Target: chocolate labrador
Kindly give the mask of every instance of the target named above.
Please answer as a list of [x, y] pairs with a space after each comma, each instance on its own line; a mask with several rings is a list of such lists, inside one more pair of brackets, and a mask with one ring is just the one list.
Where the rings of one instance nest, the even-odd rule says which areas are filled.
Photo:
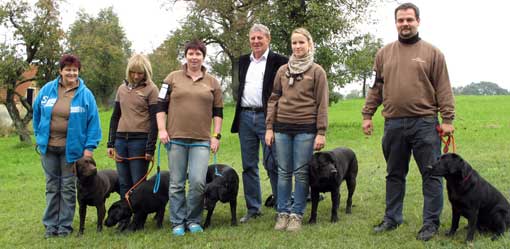
[[93, 158], [84, 157], [76, 161], [77, 191], [77, 197], [79, 205], [79, 210], [80, 222], [78, 235], [82, 235], [84, 231], [84, 227], [86, 215], [86, 210], [87, 206], [95, 206], [97, 210], [97, 230], [98, 232], [102, 231], [102, 224], [106, 211], [105, 202], [111, 193], [115, 192], [119, 193], [119, 184], [117, 171], [113, 170], [97, 170], [96, 164]]

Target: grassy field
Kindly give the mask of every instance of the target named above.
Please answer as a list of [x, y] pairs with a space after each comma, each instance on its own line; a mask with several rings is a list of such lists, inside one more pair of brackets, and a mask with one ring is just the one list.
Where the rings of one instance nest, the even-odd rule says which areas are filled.
[[[361, 133], [361, 109], [363, 100], [347, 100], [334, 105], [329, 109], [329, 125], [326, 150], [345, 145], [357, 153], [359, 164], [358, 183], [353, 202], [354, 206], [351, 216], [344, 214], [346, 189], [343, 183], [339, 223], [333, 224], [329, 223], [331, 200], [329, 195], [319, 204], [318, 225], [305, 225], [301, 233], [274, 232], [274, 211], [264, 207], [262, 217], [236, 227], [229, 227], [229, 206], [223, 203], [217, 207], [210, 229], [199, 235], [188, 234], [177, 239], [171, 235], [167, 211], [163, 230], [156, 229], [154, 221], [148, 220], [145, 231], [128, 234], [119, 234], [113, 229], [105, 228], [101, 234], [95, 231], [96, 215], [95, 208], [88, 208], [85, 235], [81, 237], [56, 238], [47, 240], [43, 238], [44, 230], [41, 220], [45, 205], [44, 192], [44, 176], [38, 156], [32, 147], [21, 147], [16, 136], [0, 138], [1, 165], [0, 170], [0, 247], [5, 248], [393, 248], [465, 248], [466, 220], [462, 218], [459, 232], [451, 239], [443, 235], [450, 227], [451, 207], [445, 196], [445, 206], [441, 219], [440, 235], [425, 243], [414, 239], [422, 224], [422, 206], [421, 179], [415, 164], [411, 165], [407, 183], [407, 192], [404, 207], [404, 224], [395, 231], [383, 234], [372, 234], [372, 227], [382, 219], [384, 210], [385, 164], [381, 149], [383, 121], [379, 113], [375, 115], [375, 135], [367, 137]], [[510, 96], [486, 97], [461, 96], [456, 98], [457, 114], [455, 123], [457, 150], [480, 174], [494, 185], [508, 197], [510, 188], [510, 107]], [[240, 174], [242, 170], [238, 137], [229, 132], [233, 114], [233, 107], [229, 106], [225, 108], [224, 124], [218, 162], [231, 164]], [[114, 162], [106, 157], [106, 136], [110, 113], [102, 111], [103, 139], [99, 147], [94, 153], [100, 169], [115, 168]], [[510, 248], [509, 232], [501, 240], [493, 242], [488, 235], [475, 234], [474, 248]], [[264, 170], [260, 167], [263, 180], [263, 198], [267, 197], [270, 187]], [[238, 218], [245, 213], [244, 197], [241, 190], [238, 199]], [[77, 230], [79, 221], [77, 209], [73, 226]], [[108, 200], [108, 206], [119, 197], [115, 195]], [[305, 220], [309, 219], [310, 205], [305, 213]], [[167, 169], [166, 159], [162, 161], [162, 168]]]

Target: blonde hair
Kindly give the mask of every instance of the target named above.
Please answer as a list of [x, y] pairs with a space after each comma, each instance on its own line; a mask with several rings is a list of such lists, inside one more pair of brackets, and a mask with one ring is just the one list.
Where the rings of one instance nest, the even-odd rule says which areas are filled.
[[314, 44], [313, 39], [310, 33], [307, 29], [303, 28], [298, 28], [294, 29], [291, 35], [292, 36], [294, 34], [300, 34], [306, 37], [311, 47], [309, 52], [312, 53], [314, 52]]
[[130, 72], [144, 72], [145, 75], [144, 80], [148, 82], [152, 82], [152, 68], [149, 60], [145, 55], [139, 54], [135, 54], [129, 59], [128, 64], [126, 70], [126, 78], [129, 83], [135, 83], [130, 75]]

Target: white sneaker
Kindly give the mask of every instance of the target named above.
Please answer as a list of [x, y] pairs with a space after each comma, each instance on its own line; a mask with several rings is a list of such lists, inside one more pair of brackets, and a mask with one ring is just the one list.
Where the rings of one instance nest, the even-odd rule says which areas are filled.
[[280, 230], [278, 231], [284, 230], [286, 229], [289, 222], [289, 214], [285, 213], [278, 213], [277, 220], [276, 218], [276, 223], [274, 227], [275, 230]]

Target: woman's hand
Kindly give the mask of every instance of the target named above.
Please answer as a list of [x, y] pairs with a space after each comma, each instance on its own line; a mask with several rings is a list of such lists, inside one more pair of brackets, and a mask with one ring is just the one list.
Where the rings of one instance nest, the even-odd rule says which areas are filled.
[[93, 152], [86, 149], [85, 149], [83, 153], [83, 157], [87, 157], [92, 158], [93, 156]]
[[107, 148], [107, 153], [108, 157], [114, 159], [115, 153], [114, 148]]
[[220, 142], [219, 139], [215, 138], [216, 137], [211, 137], [210, 142], [211, 153], [212, 152], [214, 154], [218, 151], [220, 146]]
[[274, 141], [274, 134], [273, 130], [266, 130], [265, 137], [265, 142], [267, 146], [271, 147]]
[[168, 143], [170, 139], [166, 129], [163, 129], [158, 131], [158, 135], [160, 140], [163, 144], [167, 144]]
[[319, 151], [324, 148], [326, 140], [324, 135], [316, 135], [314, 143], [314, 150]]

